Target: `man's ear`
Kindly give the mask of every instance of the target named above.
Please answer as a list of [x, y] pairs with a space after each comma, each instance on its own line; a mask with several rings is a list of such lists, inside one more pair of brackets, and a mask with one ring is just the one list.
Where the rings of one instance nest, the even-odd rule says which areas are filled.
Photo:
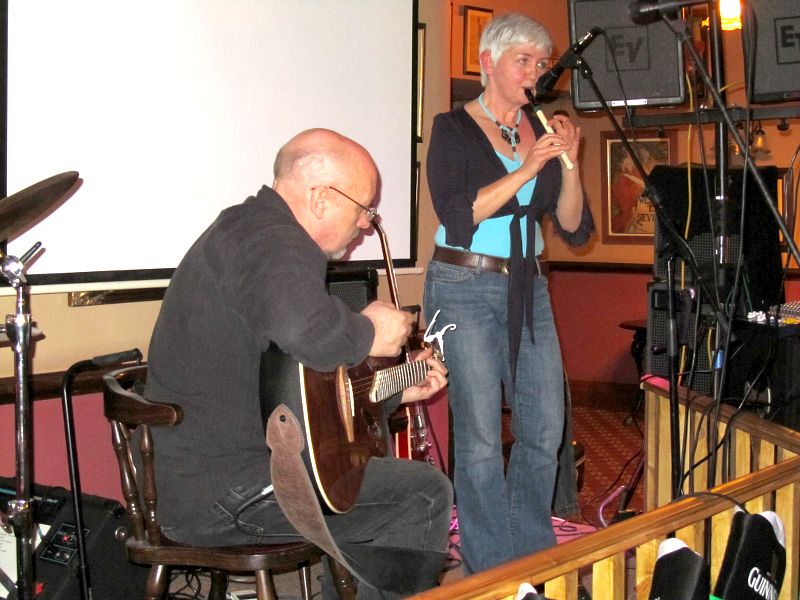
[[327, 188], [323, 187], [315, 187], [309, 190], [309, 210], [317, 219], [322, 219], [328, 206], [327, 193]]

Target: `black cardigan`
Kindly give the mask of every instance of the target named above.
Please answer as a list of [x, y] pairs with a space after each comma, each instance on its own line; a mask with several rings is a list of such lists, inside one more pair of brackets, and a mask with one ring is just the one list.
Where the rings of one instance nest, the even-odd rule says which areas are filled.
[[[450, 112], [437, 115], [434, 120], [427, 162], [427, 176], [435, 211], [445, 230], [447, 244], [469, 249], [477, 226], [473, 222], [473, 205], [479, 190], [506, 175], [507, 171], [485, 134], [464, 108], [460, 107]], [[516, 373], [516, 362], [523, 324], [527, 323], [529, 333], [533, 337], [533, 284], [535, 280], [535, 221], [541, 222], [545, 213], [549, 213], [556, 231], [569, 245], [576, 246], [584, 244], [594, 230], [594, 223], [585, 196], [581, 223], [576, 231], [568, 232], [561, 227], [556, 214], [557, 203], [562, 181], [561, 168], [557, 158], [547, 162], [539, 173], [531, 202], [528, 206], [521, 206], [515, 195], [490, 218], [509, 215], [514, 215], [510, 225], [511, 251], [508, 303], [508, 328], [512, 373]], [[525, 254], [530, 260], [523, 260], [520, 219], [527, 214], [527, 246]], [[544, 128], [528, 109], [524, 111], [538, 138], [544, 133]]]

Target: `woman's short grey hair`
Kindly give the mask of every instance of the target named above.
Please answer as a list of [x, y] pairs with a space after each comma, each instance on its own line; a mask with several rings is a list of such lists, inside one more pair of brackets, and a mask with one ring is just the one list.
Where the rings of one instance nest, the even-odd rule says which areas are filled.
[[[549, 53], [553, 50], [553, 41], [546, 29], [537, 21], [530, 17], [519, 13], [508, 13], [492, 19], [482, 32], [479, 50], [482, 54], [485, 50], [489, 51], [493, 63], [497, 62], [502, 54], [511, 47], [531, 43]], [[481, 83], [485, 87], [488, 81], [482, 65], [481, 66]]]

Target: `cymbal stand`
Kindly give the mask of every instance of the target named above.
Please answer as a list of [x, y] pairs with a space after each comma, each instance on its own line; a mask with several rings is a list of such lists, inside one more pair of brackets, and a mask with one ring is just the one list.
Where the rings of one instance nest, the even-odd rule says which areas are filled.
[[16, 594], [10, 589], [9, 599], [30, 600], [35, 594], [33, 587], [33, 546], [34, 524], [31, 501], [32, 469], [32, 419], [27, 376], [31, 329], [28, 286], [23, 266], [34, 256], [42, 245], [39, 241], [19, 259], [8, 255], [0, 255], [0, 273], [16, 291], [15, 313], [5, 317], [6, 333], [12, 345], [15, 358], [15, 387], [16, 407], [15, 411], [16, 443], [16, 498], [8, 502], [7, 517], [16, 537], [17, 586]]

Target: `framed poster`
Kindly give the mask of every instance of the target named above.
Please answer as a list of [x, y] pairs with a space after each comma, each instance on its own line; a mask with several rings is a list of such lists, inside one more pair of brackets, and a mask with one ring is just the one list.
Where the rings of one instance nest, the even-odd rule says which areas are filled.
[[[615, 132], [601, 132], [602, 146], [602, 239], [603, 243], [648, 244], [652, 242], [655, 230], [655, 213], [649, 199], [642, 196], [644, 182], [633, 160], [622, 142]], [[655, 165], [671, 165], [676, 149], [676, 136], [674, 132], [660, 133], [654, 130], [638, 131], [636, 140], [631, 142], [646, 173], [650, 172]]]
[[464, 6], [464, 12], [463, 21], [464, 25], [463, 40], [463, 70], [464, 74], [473, 75], [480, 75], [480, 61], [479, 56], [480, 40], [483, 30], [493, 16], [493, 10], [469, 6]]
[[417, 45], [416, 80], [416, 103], [415, 128], [416, 142], [423, 142], [423, 115], [424, 93], [425, 59], [425, 50], [426, 24], [422, 23], [417, 23], [417, 37], [416, 41]]

